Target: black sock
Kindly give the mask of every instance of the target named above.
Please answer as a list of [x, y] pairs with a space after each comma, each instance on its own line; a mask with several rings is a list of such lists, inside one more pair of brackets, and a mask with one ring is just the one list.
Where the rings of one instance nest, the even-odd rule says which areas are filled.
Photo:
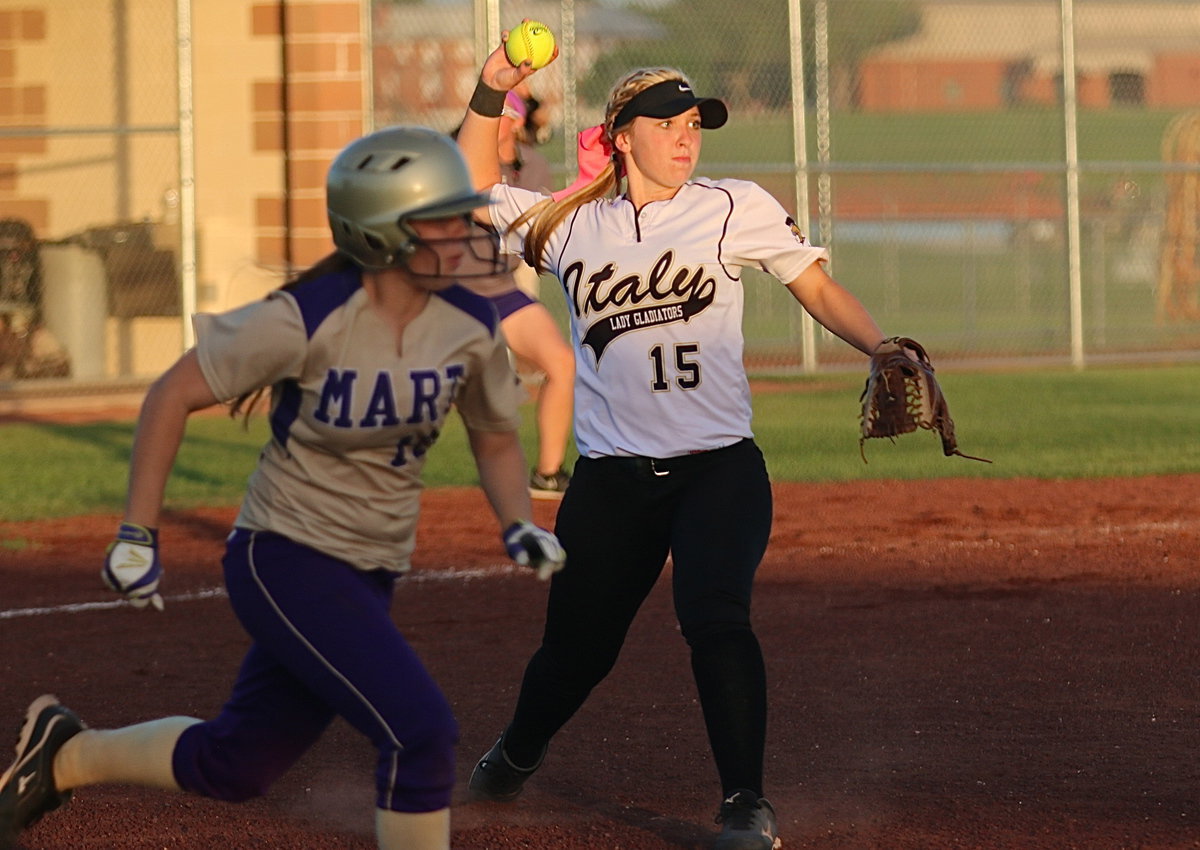
[[714, 757], [725, 795], [737, 789], [747, 789], [762, 797], [763, 756], [766, 731], [766, 674], [760, 646], [754, 633], [748, 628], [716, 632], [698, 640], [692, 646], [692, 667]]

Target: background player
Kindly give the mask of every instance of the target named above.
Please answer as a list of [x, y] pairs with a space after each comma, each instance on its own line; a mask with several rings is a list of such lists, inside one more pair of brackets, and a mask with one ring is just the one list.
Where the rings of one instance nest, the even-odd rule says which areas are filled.
[[528, 65], [513, 68], [500, 47], [486, 60], [459, 138], [479, 188], [489, 187], [494, 204], [475, 214], [507, 235], [507, 245], [536, 267], [556, 274], [566, 291], [576, 355], [575, 434], [580, 456], [555, 525], [572, 565], [552, 581], [542, 644], [527, 666], [512, 721], [472, 774], [469, 791], [477, 798], [512, 801], [544, 758], [549, 742], [614, 665], [630, 624], [670, 556], [675, 610], [685, 639], [722, 791], [720, 849], [769, 848], [776, 842], [775, 814], [762, 795], [766, 716], [765, 664], [750, 619], [752, 579], [767, 545], [772, 515], [771, 489], [764, 460], [752, 437], [750, 395], [742, 358], [742, 267], [760, 267], [774, 275], [823, 326], [867, 354], [885, 337], [861, 303], [824, 272], [825, 251], [809, 245], [781, 206], [765, 190], [747, 181], [692, 178], [701, 149], [701, 129], [722, 127], [728, 112], [720, 100], [697, 97], [683, 73], [671, 68], [638, 69], [616, 82], [606, 106], [602, 141], [608, 146], [605, 166], [591, 183], [560, 201], [500, 183], [495, 127], [504, 93], [533, 72]]
[[[474, 278], [465, 283], [473, 290], [489, 298], [497, 308], [505, 337], [521, 372], [531, 369], [541, 375], [536, 401], [536, 419], [538, 434], [538, 452], [529, 482], [531, 496], [540, 499], [560, 499], [571, 479], [564, 463], [570, 435], [574, 376], [574, 355], [547, 308], [536, 299], [538, 273], [521, 262], [512, 272], [489, 278]], [[502, 180], [512, 186], [549, 193], [552, 181], [551, 169], [545, 157], [523, 140], [522, 132], [527, 116], [527, 101], [515, 92], [508, 92], [497, 131]]]
[[66, 800], [72, 788], [104, 782], [139, 784], [239, 802], [262, 793], [314, 743], [336, 714], [343, 717], [376, 745], [376, 829], [380, 848], [447, 849], [457, 727], [446, 699], [392, 621], [389, 606], [395, 580], [410, 568], [424, 459], [454, 405], [466, 425], [483, 489], [500, 521], [509, 555], [547, 575], [564, 564], [556, 537], [532, 525], [525, 462], [517, 434], [519, 394], [495, 313], [488, 301], [455, 284], [456, 276], [496, 272], [496, 240], [474, 228], [466, 214], [488, 200], [473, 189], [463, 158], [451, 138], [424, 128], [389, 128], [354, 142], [333, 161], [327, 180], [329, 218], [338, 251], [268, 298], [222, 315], [197, 317], [198, 343], [149, 388], [134, 441], [126, 515], [102, 571], [107, 583], [139, 606], [162, 608], [156, 531], [165, 487], [190, 413], [229, 398], [250, 406], [256, 390], [271, 386], [271, 439], [261, 454], [223, 560], [231, 605], [253, 641], [227, 703], [214, 721], [174, 716], [114, 730], [89, 730], [51, 696], [31, 704], [13, 764], [0, 779], [0, 847], [8, 848], [21, 830]]

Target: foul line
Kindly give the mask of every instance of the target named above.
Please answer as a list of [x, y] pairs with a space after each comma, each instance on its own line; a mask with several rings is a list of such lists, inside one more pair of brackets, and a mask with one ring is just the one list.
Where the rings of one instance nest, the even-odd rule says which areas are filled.
[[[71, 614], [126, 607], [129, 603], [122, 599], [108, 600], [110, 601], [73, 603], [63, 605], [18, 609], [0, 610], [0, 620], [24, 617], [67, 613]], [[226, 595], [223, 588], [210, 588], [189, 593], [163, 597], [166, 601], [179, 602], [221, 597]]]
[[[403, 584], [461, 581], [510, 575], [528, 570], [509, 564], [486, 567], [458, 570], [440, 570], [418, 571], [405, 574], [402, 580]], [[121, 598], [103, 601], [74, 603], [53, 606], [0, 610], [0, 620], [60, 614], [74, 614], [102, 610], [109, 610], [127, 607], [129, 603]], [[213, 587], [187, 593], [164, 596], [164, 602], [179, 603], [227, 597], [224, 587]]]

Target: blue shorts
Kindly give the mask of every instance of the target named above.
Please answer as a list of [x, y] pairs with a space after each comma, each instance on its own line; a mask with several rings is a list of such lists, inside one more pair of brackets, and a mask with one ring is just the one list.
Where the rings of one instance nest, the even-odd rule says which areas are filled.
[[427, 812], [449, 807], [455, 779], [454, 751], [459, 732], [448, 701], [394, 624], [389, 611], [395, 574], [384, 571], [366, 572], [276, 534], [238, 529], [230, 536], [223, 562], [231, 606], [253, 641], [227, 702], [216, 719], [186, 728], [173, 753], [175, 779], [185, 791], [234, 802], [260, 795], [310, 748], [336, 715], [344, 718], [373, 742], [379, 752], [376, 770], [377, 808], [405, 812]]

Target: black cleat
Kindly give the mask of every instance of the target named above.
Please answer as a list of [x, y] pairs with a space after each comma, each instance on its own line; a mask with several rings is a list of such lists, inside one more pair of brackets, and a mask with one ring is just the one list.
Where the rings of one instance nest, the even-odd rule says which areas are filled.
[[71, 791], [59, 792], [55, 785], [53, 770], [54, 758], [65, 742], [86, 728], [76, 715], [50, 695], [42, 695], [30, 705], [15, 749], [16, 759], [0, 778], [0, 850], [8, 850], [22, 831], [37, 822], [47, 813], [60, 807], [70, 799]]
[[478, 762], [471, 775], [468, 785], [468, 796], [474, 801], [511, 802], [521, 794], [524, 782], [540, 767], [545, 755], [545, 748], [534, 765], [528, 768], [521, 768], [511, 762], [503, 750], [504, 736], [503, 734], [493, 747]]
[[782, 843], [778, 838], [775, 813], [767, 800], [748, 790], [737, 790], [723, 801], [715, 822], [724, 826], [714, 845], [714, 850], [771, 850], [781, 847]]

